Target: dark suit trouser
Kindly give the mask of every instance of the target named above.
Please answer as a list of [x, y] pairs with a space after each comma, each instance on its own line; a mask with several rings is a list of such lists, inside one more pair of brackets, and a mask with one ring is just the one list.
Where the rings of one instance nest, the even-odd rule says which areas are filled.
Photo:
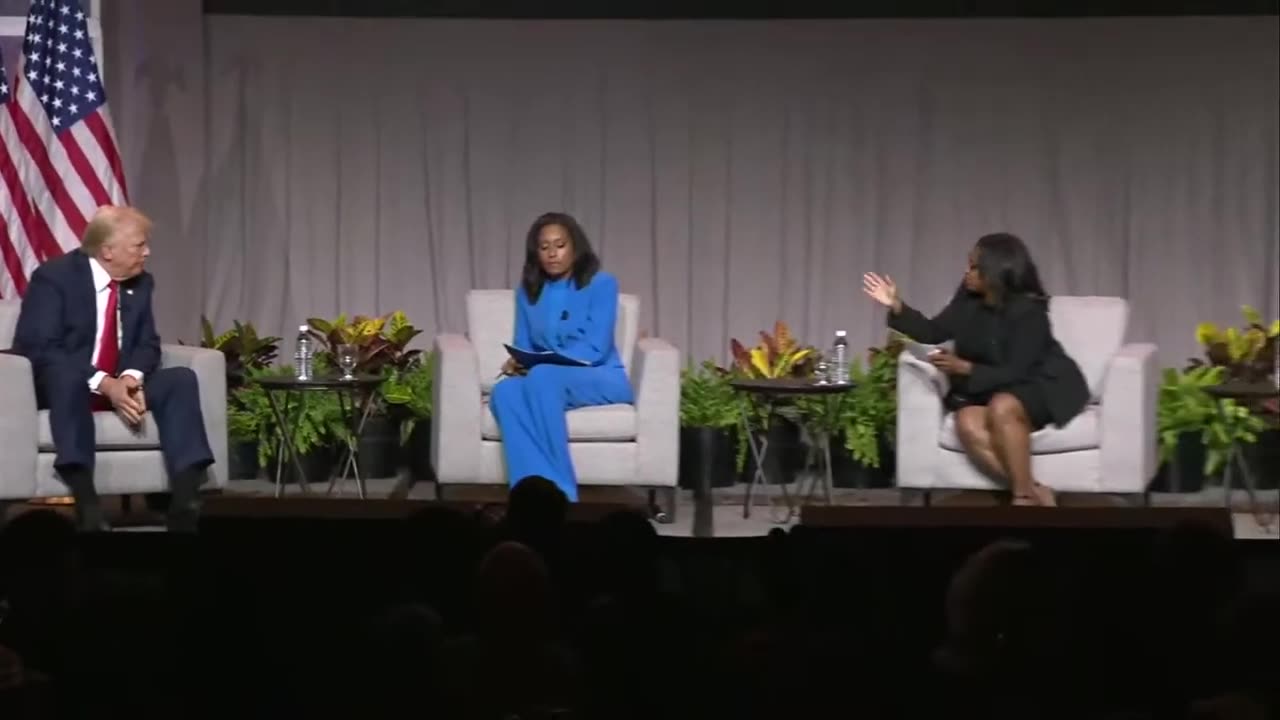
[[[194, 372], [184, 367], [162, 368], [146, 378], [144, 388], [148, 412], [143, 422], [156, 422], [162, 453], [170, 478], [187, 471], [202, 469], [213, 462], [199, 403], [198, 383]], [[73, 467], [93, 472], [96, 442], [88, 385], [78, 368], [70, 372], [54, 368], [44, 371], [36, 379], [37, 398], [40, 409], [48, 409], [51, 433], [56, 452], [55, 467], [62, 471]]]

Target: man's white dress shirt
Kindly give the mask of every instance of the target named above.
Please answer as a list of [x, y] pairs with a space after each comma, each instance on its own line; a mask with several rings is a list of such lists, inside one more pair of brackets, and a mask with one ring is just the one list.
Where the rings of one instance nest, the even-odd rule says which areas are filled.
[[[95, 289], [96, 303], [96, 328], [91, 363], [96, 367], [101, 347], [106, 317], [107, 306], [109, 301], [111, 277], [96, 258], [90, 257], [89, 261]], [[106, 377], [106, 373], [97, 370], [90, 378], [88, 382], [91, 391], [97, 393], [101, 381]], [[117, 348], [120, 344], [123, 330], [120, 320], [120, 307], [121, 299], [118, 294], [116, 312]], [[120, 373], [121, 376], [128, 375], [135, 377], [141, 383], [145, 375], [137, 370], [129, 369]]]

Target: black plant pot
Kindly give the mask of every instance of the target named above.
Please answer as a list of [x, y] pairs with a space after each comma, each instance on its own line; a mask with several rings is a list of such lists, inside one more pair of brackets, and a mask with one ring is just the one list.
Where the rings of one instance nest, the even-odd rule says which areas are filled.
[[[313, 485], [327, 485], [333, 474], [337, 457], [337, 451], [331, 447], [317, 447], [301, 454], [299, 460], [307, 482]], [[298, 484], [298, 466], [287, 458], [281, 473], [281, 483], [286, 484]], [[273, 457], [268, 464], [269, 474], [268, 480], [274, 482], [277, 469], [277, 461]]]
[[257, 478], [259, 468], [258, 457], [258, 442], [254, 440], [228, 440], [228, 480], [252, 480]]
[[[805, 449], [801, 441], [801, 434], [797, 425], [783, 418], [775, 417], [770, 424], [766, 437], [768, 441], [764, 468], [766, 479], [769, 484], [792, 483], [805, 464]], [[750, 482], [754, 477], [756, 470], [755, 459], [749, 447], [745, 449], [746, 459], [744, 468], [738, 479], [742, 482]]]
[[431, 434], [432, 428], [431, 419], [417, 419], [413, 425], [406, 440], [401, 448], [402, 454], [402, 461], [414, 482], [434, 482], [435, 478], [431, 461]]
[[680, 488], [695, 489], [701, 487], [705, 478], [705, 486], [711, 488], [732, 486], [737, 479], [735, 471], [736, 453], [736, 439], [732, 429], [705, 427], [682, 427], [680, 433], [679, 484]]
[[845, 446], [843, 436], [831, 437], [832, 485], [838, 488], [885, 488], [894, 486], [896, 463], [896, 454], [886, 435], [879, 438], [879, 467], [873, 467], [856, 460]]
[[1189, 432], [1179, 435], [1174, 455], [1169, 461], [1161, 465], [1150, 487], [1151, 491], [1162, 492], [1197, 493], [1203, 490], [1205, 483], [1204, 465], [1206, 460], [1206, 451], [1200, 432]]
[[1243, 448], [1242, 453], [1256, 487], [1260, 489], [1274, 489], [1280, 486], [1280, 428], [1270, 428], [1257, 434], [1257, 441]]
[[[371, 416], [365, 422], [361, 436], [357, 445], [357, 459], [361, 479], [396, 477], [400, 450], [400, 419], [389, 415], [380, 414]], [[343, 468], [344, 477], [352, 477], [349, 466]]]

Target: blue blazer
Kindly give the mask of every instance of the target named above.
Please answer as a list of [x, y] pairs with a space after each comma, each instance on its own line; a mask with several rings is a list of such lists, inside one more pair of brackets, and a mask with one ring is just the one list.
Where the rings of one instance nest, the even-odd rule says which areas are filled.
[[616, 277], [600, 270], [584, 288], [570, 287], [561, 300], [556, 298], [549, 283], [545, 286], [537, 303], [531, 303], [522, 286], [517, 291], [514, 346], [537, 351], [554, 351], [595, 366], [623, 368], [621, 358], [615, 346], [614, 337], [618, 309], [619, 289]]
[[[13, 351], [30, 359], [37, 382], [49, 372], [66, 372], [86, 383], [96, 370], [92, 363], [97, 325], [96, 297], [89, 257], [78, 249], [43, 264], [33, 273], [23, 300], [14, 336]], [[155, 328], [151, 304], [154, 281], [149, 273], [144, 273], [120, 284], [119, 307], [122, 333], [119, 370], [135, 369], [149, 376], [158, 369], [160, 362], [160, 340]]]

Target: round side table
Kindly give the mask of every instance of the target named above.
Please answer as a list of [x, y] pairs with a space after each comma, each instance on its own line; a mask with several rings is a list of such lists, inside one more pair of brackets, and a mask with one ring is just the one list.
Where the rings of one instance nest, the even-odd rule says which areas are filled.
[[[294, 398], [304, 392], [332, 392], [337, 395], [342, 414], [347, 419], [350, 430], [346, 448], [329, 483], [326, 494], [330, 494], [349, 470], [355, 481], [359, 499], [366, 499], [366, 489], [358, 469], [357, 448], [365, 424], [371, 412], [376, 388], [382, 381], [382, 377], [362, 374], [346, 380], [338, 376], [322, 376], [304, 380], [293, 377], [263, 377], [254, 380], [264, 391], [281, 436], [276, 468], [275, 497], [280, 498], [282, 491], [282, 470], [286, 461], [284, 454], [295, 465], [302, 494], [309, 494], [310, 490], [300, 456], [294, 444], [289, 411]], [[282, 398], [278, 403], [277, 394]]]
[[[820, 395], [838, 395], [852, 390], [854, 385], [850, 383], [820, 383], [804, 378], [781, 378], [751, 379], [739, 378], [730, 381], [730, 385], [737, 391], [758, 397], [769, 408], [768, 415], [772, 417], [772, 408], [778, 399], [789, 396]], [[767, 427], [763, 428], [758, 439], [745, 404], [742, 409], [742, 422], [756, 468], [748, 484], [744, 499], [743, 518], [750, 518], [753, 489], [758, 484], [767, 484], [764, 468], [768, 450]], [[813, 477], [808, 493], [800, 496], [807, 500], [813, 497], [820, 481], [825, 502], [831, 505], [832, 472], [829, 437], [824, 433], [818, 433], [814, 439], [818, 442], [823, 465], [822, 472]], [[799, 509], [784, 483], [780, 483], [781, 494], [785, 504], [786, 517], [778, 522], [784, 523], [789, 522]]]

